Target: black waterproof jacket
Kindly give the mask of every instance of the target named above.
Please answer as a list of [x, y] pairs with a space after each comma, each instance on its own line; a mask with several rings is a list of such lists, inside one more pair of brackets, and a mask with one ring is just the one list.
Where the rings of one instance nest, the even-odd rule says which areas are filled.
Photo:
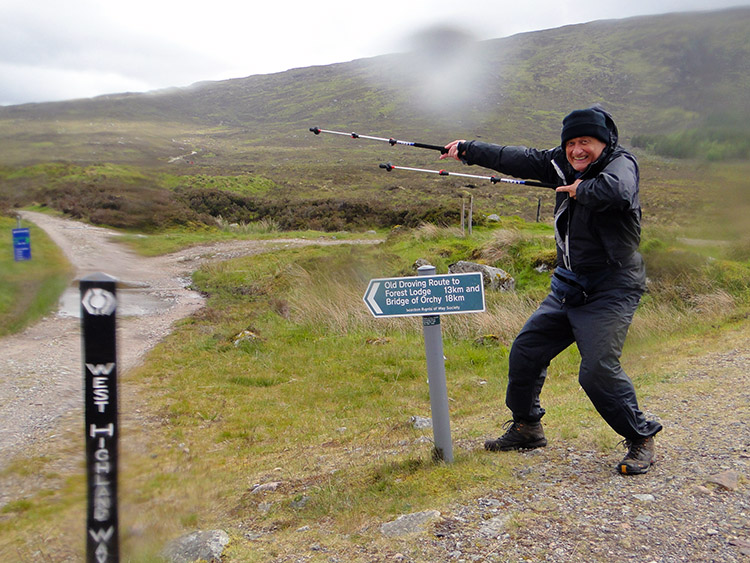
[[[618, 130], [610, 115], [602, 110], [610, 133], [609, 143], [598, 160], [590, 165], [580, 176], [583, 181], [578, 185], [575, 200], [563, 192], [557, 193], [555, 209], [555, 224], [559, 265], [564, 265], [574, 272], [583, 274], [610, 268], [626, 267], [637, 262], [642, 269], [642, 261], [637, 253], [640, 240], [641, 211], [639, 197], [639, 168], [636, 158], [618, 144]], [[506, 146], [471, 141], [462, 145], [464, 163], [478, 165], [520, 178], [536, 180], [561, 186], [571, 184], [579, 177], [567, 160], [564, 149], [560, 146], [547, 150], [540, 150], [518, 146]], [[564, 259], [564, 249], [560, 246], [567, 234], [568, 260]]]

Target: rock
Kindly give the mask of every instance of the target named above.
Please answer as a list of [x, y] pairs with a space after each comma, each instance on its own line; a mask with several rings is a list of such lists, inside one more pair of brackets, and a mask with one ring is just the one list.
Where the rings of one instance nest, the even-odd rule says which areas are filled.
[[707, 480], [707, 482], [717, 484], [727, 490], [733, 491], [737, 490], [739, 482], [739, 474], [735, 471], [729, 470], [721, 473], [710, 476]]
[[272, 503], [262, 502], [260, 503], [259, 503], [257, 507], [258, 511], [262, 514], [268, 514], [273, 506]]
[[507, 291], [513, 291], [515, 288], [515, 281], [510, 274], [499, 268], [467, 261], [459, 261], [449, 266], [449, 273], [463, 273], [478, 272], [482, 274], [484, 286], [492, 290]]
[[262, 484], [256, 485], [252, 488], [251, 493], [252, 494], [263, 492], [273, 492], [277, 490], [281, 482], [268, 482]]
[[740, 553], [745, 556], [750, 556], [750, 541], [745, 539], [739, 538], [735, 539], [731, 540], [730, 539], [729, 544], [733, 546], [739, 547]]
[[495, 222], [499, 222], [500, 220], [500, 216], [496, 214], [489, 214], [491, 215], [487, 216], [487, 221]]
[[210, 563], [220, 563], [223, 550], [229, 542], [230, 539], [228, 534], [222, 530], [213, 530], [211, 531], [199, 531], [174, 540], [167, 545], [163, 552], [164, 558], [173, 563], [192, 563], [196, 561], [206, 561]]
[[655, 497], [651, 494], [634, 494], [633, 497], [643, 502], [650, 502], [655, 500]]
[[737, 546], [739, 547], [750, 548], [750, 540], [746, 540], [741, 538], [735, 538], [737, 539], [730, 540], [729, 543], [731, 545]]
[[412, 269], [417, 270], [423, 266], [431, 265], [429, 261], [425, 259], [421, 258], [420, 258], [415, 261], [415, 262]]
[[496, 516], [481, 523], [479, 527], [479, 534], [484, 537], [490, 538], [494, 538], [500, 535], [505, 529], [511, 517], [510, 513], [505, 515]]
[[413, 416], [409, 418], [414, 429], [423, 429], [432, 428], [432, 422], [431, 418], [426, 418], [419, 416]]
[[298, 510], [303, 508], [310, 502], [311, 498], [306, 495], [304, 495], [298, 498], [297, 498], [291, 502], [291, 507]]
[[423, 532], [428, 524], [440, 518], [441, 514], [436, 510], [425, 511], [399, 516], [396, 520], [382, 524], [381, 529], [381, 533], [388, 537], [395, 537], [413, 533]]

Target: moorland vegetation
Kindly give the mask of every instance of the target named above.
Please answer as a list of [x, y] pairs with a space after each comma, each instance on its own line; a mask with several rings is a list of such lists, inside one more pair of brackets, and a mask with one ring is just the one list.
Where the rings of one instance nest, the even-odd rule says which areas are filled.
[[[380, 161], [435, 168], [436, 153], [310, 134], [310, 125], [436, 143], [467, 137], [546, 147], [557, 143], [560, 120], [570, 109], [600, 103], [615, 115], [625, 144], [634, 148], [642, 163], [643, 248], [650, 286], [634, 322], [623, 359], [647, 402], [651, 390], [680, 376], [661, 370], [666, 357], [695, 336], [746, 326], [750, 304], [750, 259], [748, 178], [750, 9], [596, 22], [459, 47], [452, 65], [415, 52], [146, 94], [123, 94], [78, 101], [0, 108], [0, 201], [6, 214], [28, 205], [123, 230], [129, 243], [144, 253], [168, 252], [181, 245], [229, 237], [283, 236], [286, 231], [312, 229], [344, 236], [375, 229], [386, 241], [373, 247], [295, 249], [212, 264], [194, 273], [193, 284], [208, 297], [204, 310], [181, 324], [127, 380], [152, 417], [131, 431], [141, 446], [128, 453], [124, 548], [134, 560], [155, 561], [165, 539], [198, 528], [228, 528], [233, 539], [228, 555], [239, 561], [291, 560], [302, 552], [313, 561], [329, 557], [311, 544], [354, 560], [376, 560], [406, 550], [418, 560], [420, 547], [382, 539], [375, 524], [405, 513], [472, 500], [501, 484], [511, 495], [522, 485], [514, 469], [528, 461], [514, 454], [499, 460], [472, 447], [498, 428], [508, 349], [514, 334], [546, 290], [554, 256], [551, 191], [380, 171]], [[450, 263], [467, 258], [504, 268], [517, 280], [516, 292], [489, 294], [486, 314], [453, 316], [443, 322], [458, 453], [453, 467], [432, 463], [429, 437], [409, 424], [410, 415], [429, 415], [419, 323], [413, 319], [372, 319], [360, 300], [369, 278], [411, 274], [418, 258], [429, 260], [443, 274]], [[39, 551], [55, 561], [53, 544], [77, 553], [84, 475], [48, 475], [49, 487], [2, 508], [0, 526], [10, 550], [30, 556]], [[569, 349], [553, 365], [545, 392], [552, 437], [584, 450], [611, 452], [616, 441], [579, 391], [576, 380], [577, 350]], [[458, 228], [465, 202], [473, 202], [475, 223], [471, 236]], [[252, 484], [279, 483], [269, 495], [253, 495]], [[41, 522], [53, 522], [57, 532], [34, 538]], [[581, 43], [596, 45], [579, 57]], [[298, 531], [313, 528], [312, 540]], [[440, 89], [427, 79], [440, 76]], [[23, 473], [23, 462], [8, 470]]]

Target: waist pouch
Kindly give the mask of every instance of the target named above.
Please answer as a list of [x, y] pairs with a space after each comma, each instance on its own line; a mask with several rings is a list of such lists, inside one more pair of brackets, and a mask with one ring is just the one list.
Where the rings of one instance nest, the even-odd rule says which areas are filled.
[[557, 267], [554, 272], [551, 281], [551, 291], [562, 304], [569, 307], [577, 307], [587, 303], [591, 294], [600, 283], [611, 273], [610, 268], [585, 275], [577, 274], [571, 271], [561, 267]]

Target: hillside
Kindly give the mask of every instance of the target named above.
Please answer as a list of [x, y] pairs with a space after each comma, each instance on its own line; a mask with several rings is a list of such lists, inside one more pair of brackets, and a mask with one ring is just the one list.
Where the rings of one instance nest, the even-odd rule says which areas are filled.
[[[510, 120], [519, 131], [538, 112], [549, 114], [549, 120], [540, 120], [545, 134], [557, 132], [558, 120], [570, 107], [602, 102], [618, 115], [625, 129], [634, 133], [693, 124], [718, 110], [750, 115], [750, 101], [745, 94], [750, 83], [750, 7], [713, 12], [676, 14], [594, 22], [471, 44], [456, 42], [452, 52], [414, 52], [218, 82], [200, 83], [186, 89], [172, 89], [144, 94], [121, 94], [68, 102], [33, 104], [0, 108], [0, 118], [36, 121], [103, 119], [126, 122], [169, 122], [195, 128], [216, 127], [235, 129], [249, 138], [303, 131], [313, 122], [339, 127], [360, 126], [391, 129], [395, 123], [409, 134], [439, 127], [466, 133], [466, 122], [479, 133], [497, 134]], [[430, 106], [431, 98], [459, 97], [464, 89], [468, 94], [453, 104], [448, 116], [442, 108]]]
[[[560, 120], [570, 109], [600, 103], [615, 115], [625, 145], [638, 135], [644, 147], [654, 144], [648, 135], [689, 132], [700, 137], [710, 126], [721, 129], [719, 143], [747, 143], [750, 111], [750, 7], [712, 12], [673, 14], [588, 23], [476, 43], [448, 42], [452, 49], [425, 46], [424, 51], [390, 55], [326, 66], [306, 68], [142, 94], [121, 94], [66, 102], [0, 107], [0, 199], [18, 205], [58, 196], [39, 196], [39, 184], [51, 187], [49, 174], [35, 174], [37, 180], [18, 182], [17, 168], [37, 163], [64, 162], [82, 166], [106, 163], [134, 166], [145, 172], [167, 172], [178, 176], [254, 174], [272, 180], [278, 188], [245, 205], [255, 211], [238, 219], [248, 221], [267, 215], [287, 228], [295, 222], [284, 217], [281, 209], [304, 202], [343, 202], [363, 206], [360, 211], [381, 218], [372, 227], [410, 219], [398, 213], [404, 208], [419, 220], [430, 218], [413, 211], [431, 200], [432, 216], [445, 221], [456, 219], [443, 208], [452, 205], [463, 185], [437, 178], [379, 172], [377, 164], [390, 160], [402, 165], [436, 167], [436, 153], [361, 141], [316, 137], [307, 131], [312, 126], [439, 144], [458, 138], [481, 138], [505, 143], [550, 146], [557, 142]], [[509, 188], [498, 198], [496, 189], [475, 189], [478, 206], [483, 210], [533, 217], [538, 197], [549, 194]], [[665, 187], [686, 176], [702, 184], [706, 176], [695, 177], [692, 169], [664, 172], [664, 163], [643, 153], [645, 175]], [[151, 177], [144, 181], [150, 187], [170, 189], [175, 185]], [[324, 227], [351, 226], [348, 215]], [[128, 188], [109, 180], [104, 191]], [[671, 215], [661, 222], [681, 221]], [[731, 176], [744, 177], [743, 169]]]

